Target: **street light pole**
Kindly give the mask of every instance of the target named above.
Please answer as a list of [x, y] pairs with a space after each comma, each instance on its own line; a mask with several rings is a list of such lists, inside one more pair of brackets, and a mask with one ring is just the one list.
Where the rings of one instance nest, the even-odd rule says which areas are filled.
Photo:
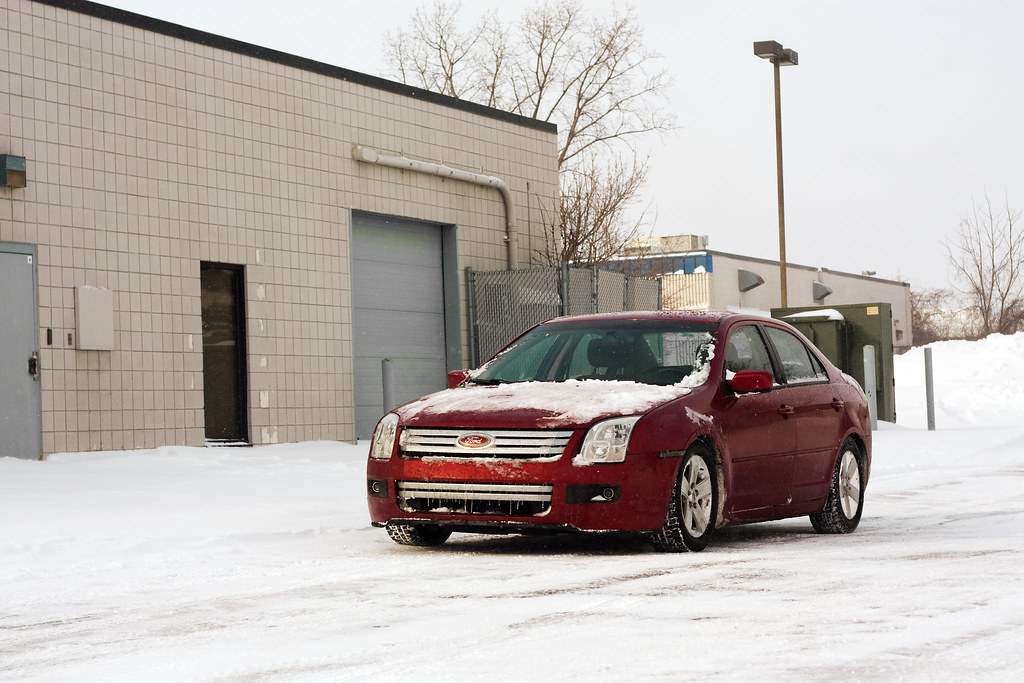
[[778, 60], [773, 60], [775, 108], [775, 117], [777, 164], [778, 212], [779, 240], [780, 280], [780, 293], [781, 307], [786, 308], [788, 304], [787, 283], [787, 267], [785, 227], [782, 135], [780, 65]]
[[774, 81], [775, 114], [777, 161], [778, 211], [779, 235], [780, 287], [781, 308], [788, 307], [784, 196], [782, 131], [781, 108], [781, 90], [780, 67], [799, 64], [797, 52], [785, 48], [776, 41], [761, 41], [754, 43], [754, 54], [762, 58], [768, 59], [773, 63]]

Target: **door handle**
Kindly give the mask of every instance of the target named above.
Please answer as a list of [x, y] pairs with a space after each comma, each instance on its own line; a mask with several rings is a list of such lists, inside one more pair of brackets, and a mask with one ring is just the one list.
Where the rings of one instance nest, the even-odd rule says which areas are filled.
[[778, 409], [779, 414], [785, 417], [792, 415], [796, 412], [794, 407], [783, 404]]
[[39, 381], [39, 356], [37, 351], [33, 351], [28, 361], [28, 371], [35, 381]]
[[838, 412], [845, 407], [845, 403], [841, 400], [837, 399], [832, 399], [831, 406]]

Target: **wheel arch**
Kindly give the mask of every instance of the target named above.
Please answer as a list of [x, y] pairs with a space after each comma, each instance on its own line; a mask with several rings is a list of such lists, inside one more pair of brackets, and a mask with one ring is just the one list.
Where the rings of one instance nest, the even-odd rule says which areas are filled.
[[[726, 481], [727, 474], [724, 466], [722, 454], [718, 442], [713, 435], [704, 433], [694, 435], [684, 452], [688, 452], [695, 444], [701, 444], [710, 452], [714, 460], [716, 473], [715, 481], [718, 491], [716, 517], [716, 528], [727, 524], [722, 511], [726, 509], [727, 490]], [[678, 470], [682, 465], [682, 459], [676, 469], [676, 475], [678, 478]]]
[[858, 448], [860, 458], [859, 462], [862, 472], [862, 483], [866, 486], [870, 471], [870, 456], [867, 443], [864, 437], [861, 433], [852, 430], [842, 441], [836, 454], [836, 462], [840, 456], [843, 446], [847, 440], [852, 440]]

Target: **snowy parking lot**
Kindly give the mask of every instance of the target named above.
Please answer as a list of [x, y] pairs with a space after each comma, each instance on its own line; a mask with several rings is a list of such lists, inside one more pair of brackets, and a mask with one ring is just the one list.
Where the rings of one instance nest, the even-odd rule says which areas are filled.
[[805, 519], [722, 529], [704, 553], [656, 554], [643, 542], [624, 536], [495, 537], [457, 534], [447, 544], [430, 550], [398, 546], [367, 522], [363, 445], [312, 443], [243, 449], [163, 448], [151, 451], [54, 455], [44, 463], [0, 458], [0, 680], [537, 680], [752, 678], [763, 680], [1008, 680], [1024, 673], [1024, 335], [935, 345], [938, 431], [925, 430], [923, 362], [919, 348], [896, 360], [898, 425], [883, 424], [875, 436], [873, 469], [860, 528], [850, 536], [819, 536]]

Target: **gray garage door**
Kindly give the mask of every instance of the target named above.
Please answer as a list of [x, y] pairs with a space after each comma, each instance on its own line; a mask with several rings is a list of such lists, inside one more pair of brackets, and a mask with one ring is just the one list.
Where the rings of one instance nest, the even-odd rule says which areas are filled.
[[392, 358], [395, 380], [395, 398], [398, 404], [444, 388], [446, 370], [444, 278], [442, 252], [442, 226], [355, 213], [353, 217], [352, 269], [356, 435], [360, 439], [370, 439], [375, 424], [385, 411], [382, 394], [381, 360]]

